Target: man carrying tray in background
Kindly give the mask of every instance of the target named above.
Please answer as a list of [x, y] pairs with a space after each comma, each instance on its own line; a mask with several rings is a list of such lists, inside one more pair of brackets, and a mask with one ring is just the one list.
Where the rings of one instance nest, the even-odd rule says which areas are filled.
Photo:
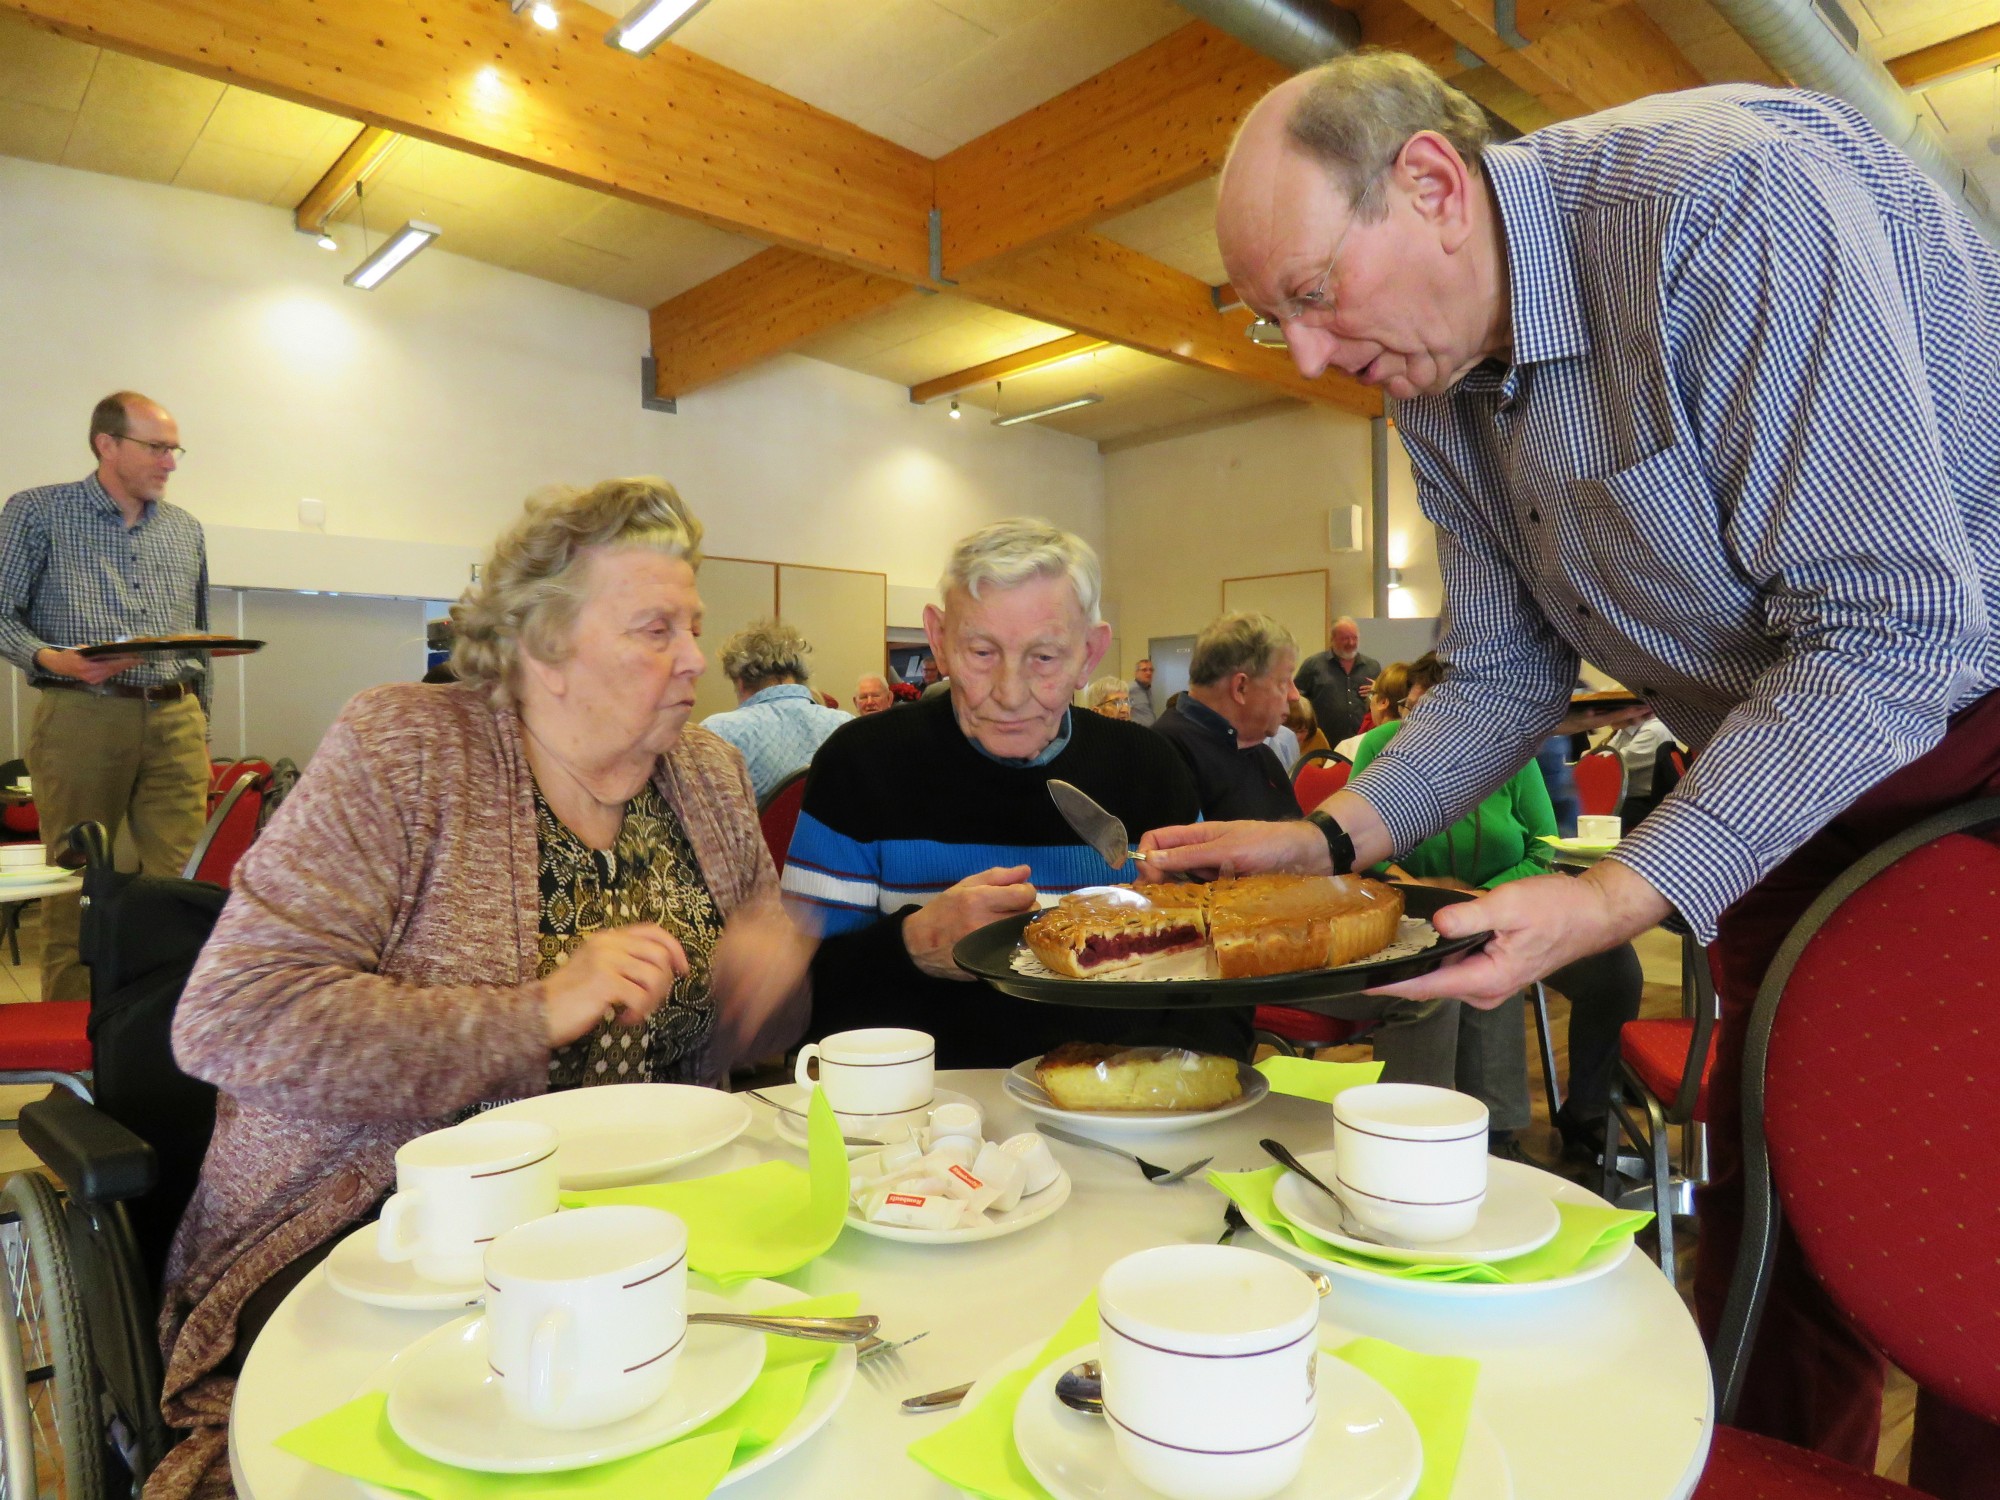
[[[206, 718], [207, 670], [203, 656], [156, 654], [85, 658], [70, 647], [132, 636], [158, 636], [207, 631], [208, 583], [203, 529], [192, 515], [162, 498], [182, 451], [175, 419], [155, 402], [128, 390], [103, 398], [92, 412], [88, 439], [99, 466], [84, 480], [21, 491], [0, 510], [0, 653], [23, 669], [39, 692], [26, 755], [44, 839], [53, 857], [56, 842], [76, 822], [99, 821], [113, 837], [128, 822], [144, 874], [177, 875], [203, 831], [210, 774]], [[88, 976], [77, 957], [78, 900], [68, 896], [49, 899], [42, 970], [44, 999], [88, 998]]]

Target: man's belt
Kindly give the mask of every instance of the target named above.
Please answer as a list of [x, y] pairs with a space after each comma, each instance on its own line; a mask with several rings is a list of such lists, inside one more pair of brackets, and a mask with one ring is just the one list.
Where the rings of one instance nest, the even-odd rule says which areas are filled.
[[149, 701], [174, 701], [186, 696], [196, 696], [197, 690], [194, 685], [184, 680], [158, 685], [144, 686], [106, 682], [95, 686], [70, 679], [47, 679], [35, 684], [39, 688], [77, 691], [98, 696], [108, 696]]

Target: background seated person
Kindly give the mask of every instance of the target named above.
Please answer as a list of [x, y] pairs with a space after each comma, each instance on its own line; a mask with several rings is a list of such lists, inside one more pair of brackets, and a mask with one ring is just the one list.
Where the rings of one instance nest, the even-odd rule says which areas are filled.
[[1302, 815], [1289, 778], [1289, 766], [1265, 743], [1281, 725], [1287, 704], [1299, 697], [1292, 680], [1299, 652], [1290, 631], [1266, 614], [1238, 612], [1219, 617], [1200, 634], [1190, 657], [1189, 687], [1175, 708], [1158, 719], [1154, 729], [1172, 744], [1193, 775], [1204, 820], [1297, 818]]
[[235, 1369], [281, 1297], [394, 1187], [396, 1148], [488, 1104], [596, 1082], [724, 1080], [730, 1061], [786, 1047], [802, 1030], [809, 945], [785, 916], [740, 757], [713, 734], [685, 725], [700, 672], [699, 524], [662, 481], [621, 480], [534, 501], [456, 607], [455, 685], [390, 684], [357, 695], [330, 730], [304, 778], [236, 869], [232, 894], [190, 977], [172, 1029], [176, 1058], [220, 1089], [213, 1141], [172, 1250], [163, 1288], [164, 1413], [172, 1426], [195, 1429], [149, 1480], [149, 1493], [178, 1496], [229, 1482], [224, 1442]]
[[820, 743], [854, 716], [826, 705], [808, 684], [810, 645], [796, 627], [769, 619], [753, 623], [724, 642], [719, 664], [735, 689], [739, 708], [708, 716], [703, 726], [738, 748], [747, 764], [755, 796], [760, 801], [788, 776], [809, 764]]
[[1115, 676], [1107, 675], [1096, 679], [1083, 690], [1082, 698], [1084, 707], [1105, 717], [1130, 722], [1133, 718], [1130, 691], [1125, 681]]
[[1363, 732], [1340, 742], [1335, 748], [1336, 752], [1353, 760], [1367, 732], [1398, 717], [1396, 706], [1403, 702], [1408, 694], [1410, 663], [1394, 662], [1380, 669], [1371, 688], [1370, 705]]
[[857, 716], [865, 716], [885, 711], [895, 703], [896, 699], [886, 678], [879, 674], [866, 674], [858, 679], [855, 696], [855, 712]]
[[925, 628], [949, 689], [909, 708], [844, 725], [815, 756], [784, 874], [786, 897], [815, 914], [824, 939], [814, 961], [814, 1037], [860, 1025], [919, 1027], [937, 1038], [939, 1067], [1007, 1067], [1067, 1040], [1174, 1043], [1245, 1057], [1250, 1043], [1248, 1010], [1164, 1012], [1053, 1006], [1015, 999], [972, 982], [952, 961], [952, 948], [967, 932], [1034, 907], [1037, 896], [1132, 880], [1133, 865], [1114, 870], [1064, 823], [1046, 792], [1051, 778], [1074, 783], [1124, 822], [1129, 835], [1197, 816], [1195, 792], [1178, 757], [1154, 732], [1069, 706], [1109, 647], [1110, 629], [1098, 619], [1101, 570], [1089, 545], [1037, 519], [1013, 519], [984, 528], [957, 544], [939, 586], [944, 605], [926, 608]]
[[1295, 698], [1287, 707], [1284, 723], [1296, 736], [1299, 756], [1318, 750], [1332, 749], [1318, 724], [1316, 714], [1310, 700], [1301, 695]]
[[[1660, 720], [1649, 713], [1637, 722], [1616, 729], [1602, 739], [1599, 746], [1618, 752], [1626, 774], [1626, 793], [1620, 812], [1623, 830], [1628, 832], [1644, 819], [1677, 782], [1669, 753], [1677, 744], [1670, 730]], [[1663, 780], [1655, 772], [1663, 765], [1667, 773]]]
[[[1537, 764], [1531, 760], [1465, 818], [1416, 846], [1387, 867], [1389, 873], [1457, 890], [1486, 890], [1553, 869], [1552, 850], [1542, 837], [1555, 835], [1555, 817]], [[1611, 1072], [1617, 1063], [1619, 1028], [1638, 1014], [1644, 974], [1629, 941], [1556, 970], [1545, 981], [1569, 999], [1569, 1095], [1554, 1118], [1568, 1157], [1589, 1161], [1601, 1152]], [[1516, 1160], [1525, 1160], [1515, 1136], [1531, 1122], [1523, 998], [1519, 993], [1490, 1009], [1459, 1005], [1455, 1087], [1488, 1104], [1493, 1151]], [[1401, 729], [1403, 717], [1445, 674], [1437, 656], [1428, 653], [1406, 668], [1404, 697], [1377, 707], [1388, 720], [1363, 737], [1353, 764], [1357, 775]], [[1377, 685], [1394, 684], [1394, 665], [1378, 674]]]

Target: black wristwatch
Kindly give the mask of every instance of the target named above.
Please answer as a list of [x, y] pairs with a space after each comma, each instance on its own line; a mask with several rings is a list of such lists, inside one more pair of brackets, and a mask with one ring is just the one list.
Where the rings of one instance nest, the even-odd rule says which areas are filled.
[[1331, 816], [1321, 811], [1315, 811], [1307, 816], [1307, 821], [1317, 826], [1326, 840], [1333, 872], [1337, 875], [1351, 873], [1356, 856], [1352, 840], [1339, 823]]

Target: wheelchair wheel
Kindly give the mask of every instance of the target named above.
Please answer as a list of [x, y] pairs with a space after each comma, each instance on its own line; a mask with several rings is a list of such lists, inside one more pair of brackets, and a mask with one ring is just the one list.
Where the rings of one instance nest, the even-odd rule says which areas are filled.
[[[70, 1265], [61, 1199], [53, 1186], [39, 1172], [21, 1172], [12, 1177], [0, 1193], [0, 1246], [4, 1251], [14, 1347], [0, 1357], [0, 1389], [8, 1409], [0, 1413], [0, 1430], [8, 1438], [6, 1461], [0, 1468], [1, 1500], [101, 1500], [104, 1486], [102, 1429], [95, 1371], [82, 1306]], [[23, 1433], [32, 1445], [34, 1488], [24, 1488], [29, 1467], [16, 1445]]]

